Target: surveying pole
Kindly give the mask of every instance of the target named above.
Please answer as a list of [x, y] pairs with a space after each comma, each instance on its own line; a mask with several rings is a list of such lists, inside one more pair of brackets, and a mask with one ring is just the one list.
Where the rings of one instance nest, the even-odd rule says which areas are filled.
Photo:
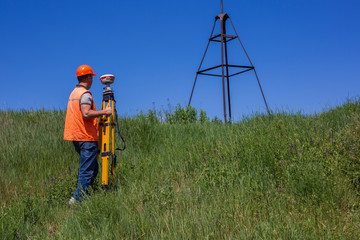
[[102, 105], [101, 109], [103, 110], [107, 107], [111, 107], [112, 111], [112, 115], [108, 116], [104, 115], [100, 117], [99, 122], [99, 140], [100, 152], [102, 163], [102, 178], [101, 183], [105, 190], [108, 188], [108, 171], [110, 156], [112, 160], [111, 167], [112, 181], [112, 185], [115, 185], [115, 169], [116, 165], [115, 144], [115, 128], [116, 128], [124, 144], [123, 148], [117, 148], [116, 150], [125, 150], [125, 142], [119, 130], [117, 118], [116, 103], [113, 90], [110, 86], [115, 81], [115, 76], [111, 74], [101, 75], [100, 79], [101, 83], [105, 85], [103, 89], [103, 98]]

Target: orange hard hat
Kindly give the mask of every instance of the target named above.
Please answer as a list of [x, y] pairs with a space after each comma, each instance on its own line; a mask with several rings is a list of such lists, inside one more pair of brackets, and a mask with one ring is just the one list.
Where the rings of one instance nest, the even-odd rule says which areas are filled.
[[78, 68], [76, 72], [76, 77], [82, 76], [90, 74], [93, 76], [96, 76], [96, 73], [95, 75], [91, 67], [87, 65], [82, 65], [79, 67]]

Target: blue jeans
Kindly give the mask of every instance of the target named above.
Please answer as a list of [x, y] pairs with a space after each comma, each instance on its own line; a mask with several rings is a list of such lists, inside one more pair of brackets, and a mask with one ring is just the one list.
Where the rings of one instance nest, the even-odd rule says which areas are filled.
[[76, 151], [80, 154], [80, 166], [78, 180], [78, 186], [73, 195], [76, 200], [80, 202], [82, 201], [85, 194], [88, 194], [88, 189], [93, 183], [98, 173], [99, 166], [97, 160], [98, 146], [98, 142], [92, 141], [73, 141], [74, 146]]

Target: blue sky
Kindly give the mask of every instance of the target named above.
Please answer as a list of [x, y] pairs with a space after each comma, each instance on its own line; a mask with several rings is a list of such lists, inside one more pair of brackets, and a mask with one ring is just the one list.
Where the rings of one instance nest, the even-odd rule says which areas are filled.
[[[129, 116], [154, 108], [168, 110], [169, 103], [173, 108], [176, 104], [186, 105], [189, 99], [196, 72], [205, 49], [214, 21], [214, 17], [220, 13], [220, 0], [144, 1], [72, 1], [0, 0], [0, 109], [66, 109], [68, 96], [77, 82], [75, 74], [78, 65], [89, 64], [98, 75], [91, 89], [98, 107], [102, 99], [102, 86], [98, 79], [102, 74], [111, 73], [117, 77], [113, 86], [120, 115]], [[342, 103], [348, 98], [358, 96], [360, 84], [360, 2], [353, 0], [308, 0], [296, 1], [276, 0], [270, 1], [260, 0], [246, 1], [224, 0], [224, 11], [228, 13], [257, 71], [270, 108], [274, 110], [301, 111], [305, 114], [319, 113], [325, 109]], [[234, 121], [253, 112], [266, 111], [254, 74], [250, 72], [231, 78], [232, 113]], [[204, 109], [210, 117], [223, 117], [221, 78], [199, 76], [192, 101], [194, 107]], [[244, 55], [237, 41], [233, 41], [228, 44], [230, 64], [244, 64]], [[220, 64], [220, 46], [211, 42], [203, 67]], [[228, 25], [229, 34], [232, 26]], [[220, 31], [218, 24], [216, 32]]]

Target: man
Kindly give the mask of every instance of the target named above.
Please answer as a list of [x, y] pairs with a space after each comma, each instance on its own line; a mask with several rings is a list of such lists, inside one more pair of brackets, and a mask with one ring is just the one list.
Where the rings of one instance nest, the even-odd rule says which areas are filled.
[[97, 117], [104, 115], [108, 116], [112, 114], [112, 110], [109, 106], [103, 110], [97, 111], [90, 91], [93, 81], [93, 76], [97, 76], [89, 65], [83, 65], [78, 68], [76, 73], [79, 83], [72, 92], [69, 98], [67, 109], [64, 132], [64, 140], [74, 141], [73, 142], [75, 149], [80, 154], [80, 167], [78, 179], [78, 187], [70, 199], [69, 204], [73, 204], [76, 201], [82, 202], [83, 195], [88, 193], [88, 187], [92, 185], [97, 175], [98, 171], [97, 155], [98, 153], [98, 121]]

